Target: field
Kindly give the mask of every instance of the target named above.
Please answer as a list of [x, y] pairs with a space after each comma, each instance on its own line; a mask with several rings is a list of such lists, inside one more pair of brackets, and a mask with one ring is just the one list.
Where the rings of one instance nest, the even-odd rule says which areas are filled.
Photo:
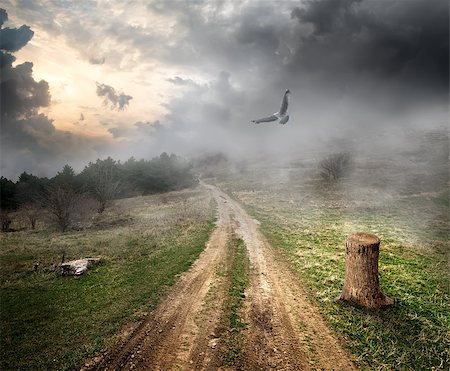
[[[345, 339], [348, 347], [355, 356], [360, 367], [370, 369], [447, 369], [450, 364], [450, 317], [448, 311], [450, 281], [449, 276], [448, 172], [445, 157], [442, 162], [405, 163], [383, 158], [361, 160], [355, 164], [352, 175], [332, 183], [324, 182], [317, 174], [317, 161], [298, 161], [281, 164], [245, 167], [245, 172], [225, 171], [216, 178], [216, 183], [231, 196], [242, 203], [248, 212], [261, 223], [260, 228], [271, 243], [286, 258], [332, 328]], [[336, 303], [334, 299], [340, 295], [345, 271], [345, 237], [358, 230], [376, 234], [381, 240], [380, 265], [380, 279], [382, 290], [397, 301], [395, 305], [381, 310], [369, 311], [348, 304]]]
[[[1, 234], [1, 241], [1, 370], [24, 369], [71, 369], [81, 366], [84, 360], [117, 343], [120, 330], [125, 323], [137, 322], [150, 311], [182, 272], [188, 269], [202, 251], [213, 227], [214, 215], [214, 204], [206, 191], [199, 189], [119, 200], [101, 216], [96, 216], [85, 229], [63, 233], [55, 232], [45, 229]], [[88, 256], [101, 257], [101, 264], [79, 277], [61, 277], [57, 268], [64, 252], [66, 261]]]
[[[1, 369], [74, 369], [84, 366], [89, 369], [135, 368], [140, 369], [315, 369], [370, 370], [415, 369], [445, 370], [450, 367], [449, 218], [448, 147], [444, 137], [431, 136], [424, 145], [411, 146], [398, 152], [367, 156], [355, 155], [349, 173], [334, 181], [322, 179], [318, 170], [322, 154], [286, 159], [232, 162], [223, 157], [196, 170], [205, 177], [197, 188], [176, 192], [118, 200], [104, 213], [77, 225], [77, 230], [60, 233], [42, 225], [35, 231], [25, 230], [1, 234]], [[393, 306], [371, 311], [334, 300], [341, 292], [345, 269], [345, 237], [356, 231], [375, 233], [381, 240], [379, 267], [381, 290], [396, 301]], [[79, 277], [62, 277], [58, 266], [63, 257], [67, 260], [90, 256], [101, 258], [100, 264]]]

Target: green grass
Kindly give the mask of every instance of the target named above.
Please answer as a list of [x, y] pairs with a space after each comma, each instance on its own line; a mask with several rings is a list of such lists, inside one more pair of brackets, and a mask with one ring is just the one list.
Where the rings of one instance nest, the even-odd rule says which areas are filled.
[[[272, 243], [290, 262], [299, 279], [309, 291], [308, 297], [314, 298], [324, 317], [335, 330], [342, 335], [363, 369], [425, 370], [430, 369], [450, 369], [450, 316], [449, 312], [450, 292], [449, 263], [450, 259], [449, 210], [448, 133], [444, 132], [431, 135], [408, 136], [408, 147], [384, 148], [383, 139], [378, 143], [383, 150], [369, 154], [355, 150], [352, 173], [347, 178], [333, 184], [321, 182], [318, 167], [320, 161], [331, 148], [304, 155], [294, 160], [272, 157], [248, 164], [244, 171], [229, 170], [213, 179], [225, 191], [243, 203], [249, 213], [261, 222], [261, 229]], [[344, 247], [346, 235], [359, 231], [374, 233], [381, 239], [380, 261], [381, 287], [384, 292], [398, 301], [395, 305], [378, 311], [368, 311], [352, 305], [335, 303], [334, 299], [340, 294], [344, 278], [345, 264]]]
[[246, 249], [243, 241], [233, 236], [229, 243], [229, 247], [231, 250], [230, 283], [225, 310], [225, 325], [228, 330], [225, 339], [225, 349], [222, 358], [225, 365], [230, 366], [237, 364], [240, 358], [243, 344], [243, 337], [241, 331], [246, 325], [241, 316], [242, 307], [245, 296], [245, 291], [249, 283], [248, 272], [249, 274], [249, 262]]
[[[252, 215], [261, 222], [261, 229], [275, 247], [279, 248], [290, 262], [320, 308], [324, 316], [333, 328], [345, 338], [350, 349], [355, 355], [360, 366], [365, 369], [448, 369], [450, 365], [450, 337], [449, 292], [450, 282], [447, 269], [448, 244], [444, 230], [414, 230], [413, 226], [419, 225], [422, 209], [429, 206], [434, 200], [401, 200], [390, 204], [388, 208], [384, 207], [359, 208], [327, 207], [322, 204], [307, 205], [300, 203], [290, 203], [283, 201], [283, 194], [247, 193], [237, 194]], [[342, 288], [345, 269], [344, 245], [346, 236], [355, 231], [368, 231], [381, 236], [380, 269], [382, 291], [397, 300], [395, 305], [381, 310], [371, 311], [352, 305], [333, 302]], [[401, 207], [403, 215], [397, 212], [397, 207]]]
[[[119, 201], [120, 210], [103, 216], [110, 221], [102, 228], [93, 228], [78, 232], [58, 233], [45, 231], [2, 234], [0, 255], [2, 271], [0, 276], [1, 290], [1, 365], [1, 370], [34, 369], [74, 369], [82, 365], [84, 360], [113, 345], [116, 340], [114, 336], [127, 321], [139, 319], [139, 314], [151, 310], [166, 291], [176, 280], [178, 275], [189, 268], [203, 249], [213, 227], [212, 205], [208, 196], [202, 192], [173, 192], [184, 203], [181, 210], [179, 201], [161, 204], [156, 196], [151, 196]], [[67, 260], [84, 256], [102, 256], [102, 263], [80, 277], [61, 277], [54, 266], [60, 261], [62, 250], [66, 252]], [[131, 215], [130, 222], [116, 226], [115, 219], [122, 218], [124, 214]], [[37, 272], [32, 269], [37, 260], [41, 263]]]

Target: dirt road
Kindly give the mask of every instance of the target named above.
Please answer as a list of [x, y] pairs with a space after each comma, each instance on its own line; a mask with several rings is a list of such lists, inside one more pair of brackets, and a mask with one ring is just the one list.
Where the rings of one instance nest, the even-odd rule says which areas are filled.
[[[274, 369], [283, 370], [306, 370], [310, 369], [343, 370], [356, 369], [349, 354], [345, 351], [336, 337], [327, 326], [315, 307], [309, 301], [294, 275], [276, 253], [258, 229], [258, 222], [251, 218], [238, 203], [215, 187], [207, 185], [218, 205], [218, 220], [217, 225], [204, 251], [189, 271], [182, 275], [169, 294], [147, 318], [130, 332], [116, 349], [104, 357], [94, 368], [109, 369], [167, 370], [190, 369], [212, 370], [223, 369], [258, 370]], [[247, 248], [251, 265], [250, 286], [246, 294], [243, 317], [248, 326], [242, 333], [244, 337], [243, 353], [238, 364], [232, 367], [223, 367], [221, 356], [221, 337], [224, 331], [220, 329], [223, 304], [227, 294], [225, 278], [221, 272], [227, 264], [227, 244], [233, 231], [243, 239]]]

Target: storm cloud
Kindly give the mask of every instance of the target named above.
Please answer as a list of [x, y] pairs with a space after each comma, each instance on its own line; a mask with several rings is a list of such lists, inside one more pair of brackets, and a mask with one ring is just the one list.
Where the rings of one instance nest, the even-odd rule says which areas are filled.
[[[56, 129], [52, 120], [43, 113], [39, 113], [39, 109], [47, 107], [51, 104], [51, 100], [48, 83], [44, 80], [36, 81], [33, 77], [33, 63], [25, 62], [12, 66], [17, 58], [11, 54], [26, 45], [34, 34], [27, 25], [16, 28], [0, 29], [2, 40], [0, 50], [1, 142], [1, 172], [2, 176], [14, 177], [23, 171], [37, 172], [42, 175], [52, 174], [55, 169], [67, 162], [78, 163], [81, 158], [87, 159], [105, 144], [101, 141], [91, 138]], [[0, 10], [2, 21], [7, 19], [7, 14], [4, 10]], [[26, 38], [22, 30], [29, 30]]]
[[129, 101], [134, 98], [129, 95], [122, 93], [117, 93], [115, 89], [111, 86], [103, 84], [97, 82], [96, 85], [97, 87], [96, 92], [98, 96], [104, 98], [104, 104], [107, 105], [109, 104], [112, 110], [113, 109], [123, 110], [129, 105]]
[[[427, 125], [442, 124], [446, 117], [448, 96], [448, 2], [440, 0], [435, 2], [417, 1], [326, 0], [314, 0], [295, 3], [265, 3], [258, 7], [245, 4], [224, 14], [218, 5], [212, 12], [209, 2], [199, 2], [194, 5], [176, 4], [173, 8], [160, 3], [152, 6], [159, 12], [174, 15], [185, 32], [178, 42], [207, 57], [199, 60], [196, 65], [209, 71], [211, 63], [224, 71], [218, 79], [212, 76], [209, 84], [189, 86], [182, 97], [173, 99], [167, 106], [169, 113], [164, 121], [172, 128], [170, 139], [166, 137], [159, 140], [170, 148], [202, 148], [218, 148], [240, 154], [250, 151], [283, 150], [304, 147], [317, 140], [319, 146], [339, 135], [344, 136], [351, 132], [354, 137], [376, 128], [415, 126], [418, 121]], [[246, 124], [257, 114], [270, 114], [277, 110], [282, 92], [287, 88], [292, 89], [291, 120], [287, 128], [258, 127], [257, 131]], [[189, 55], [195, 55], [181, 47], [179, 53], [165, 54], [165, 60], [176, 64], [189, 63]], [[186, 87], [185, 80], [175, 76], [167, 81]]]
[[[8, 28], [8, 27], [0, 29], [0, 49], [10, 52], [16, 52], [28, 43], [32, 38], [34, 33], [29, 26], [23, 25], [18, 28]], [[8, 15], [4, 9], [0, 9], [0, 26], [3, 26], [4, 22], [8, 20]]]
[[[11, 53], [18, 50], [28, 42], [33, 35], [32, 30], [25, 39], [21, 30], [25, 29], [29, 30], [28, 26], [12, 29], [8, 28], [4, 29], [0, 27], [0, 33], [1, 37], [0, 48], [1, 88], [1, 113], [2, 119], [33, 116], [38, 108], [50, 105], [50, 95], [48, 89], [48, 83], [43, 80], [36, 82], [32, 76], [33, 70], [33, 64], [30, 62], [26, 62], [12, 66], [16, 59]], [[3, 11], [2, 19], [7, 19], [7, 13]]]
[[397, 102], [407, 100], [414, 104], [425, 99], [435, 99], [448, 100], [449, 60], [449, 5], [448, 1], [438, 0], [429, 2], [417, 0], [405, 1], [331, 0], [312, 0], [306, 2], [303, 8], [295, 7], [290, 15], [300, 23], [312, 25], [313, 31], [301, 40], [289, 63], [288, 70], [290, 74], [305, 71], [315, 74], [328, 87], [343, 88], [353, 83], [357, 89], [361, 91], [361, 82], [369, 87], [371, 82], [376, 82], [376, 93], [387, 94]]
[[33, 79], [32, 74], [33, 64], [29, 62], [25, 62], [14, 67], [11, 65], [15, 58], [11, 55], [2, 51], [0, 56], [1, 60], [1, 70], [2, 74], [1, 87], [1, 103], [2, 111], [0, 115], [10, 117], [29, 116], [33, 114], [37, 108], [49, 106], [50, 101], [50, 96], [47, 82], [43, 80], [38, 82]]

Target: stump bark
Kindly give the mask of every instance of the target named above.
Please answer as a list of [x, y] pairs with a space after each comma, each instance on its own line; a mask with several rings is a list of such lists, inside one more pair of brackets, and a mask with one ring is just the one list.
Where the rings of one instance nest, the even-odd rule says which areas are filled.
[[394, 304], [394, 300], [381, 292], [379, 282], [378, 267], [379, 249], [380, 241], [378, 237], [372, 234], [362, 233], [356, 233], [347, 237], [346, 244], [346, 268], [344, 284], [342, 292], [338, 299], [340, 300], [353, 302], [368, 308], [378, 308], [381, 306]]

